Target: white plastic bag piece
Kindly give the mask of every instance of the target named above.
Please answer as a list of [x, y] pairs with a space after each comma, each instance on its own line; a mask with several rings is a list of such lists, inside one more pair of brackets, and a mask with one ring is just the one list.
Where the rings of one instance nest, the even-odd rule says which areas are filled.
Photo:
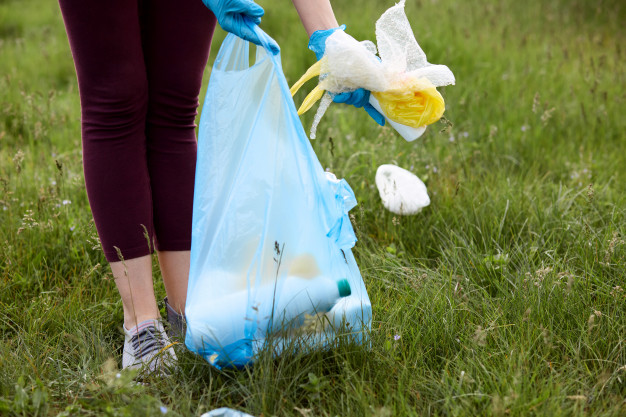
[[213, 410], [202, 415], [201, 417], [253, 417], [252, 415], [236, 410], [224, 407], [217, 409]]
[[323, 116], [333, 100], [333, 96], [329, 93], [325, 93], [320, 101], [317, 112], [316, 112], [310, 131], [310, 139], [316, 139], [316, 133], [317, 127]]
[[430, 204], [430, 201], [425, 184], [414, 174], [404, 169], [394, 165], [386, 164], [380, 166], [377, 170], [375, 180], [382, 201], [385, 208], [395, 214], [404, 215], [410, 215], [419, 213], [422, 209]]

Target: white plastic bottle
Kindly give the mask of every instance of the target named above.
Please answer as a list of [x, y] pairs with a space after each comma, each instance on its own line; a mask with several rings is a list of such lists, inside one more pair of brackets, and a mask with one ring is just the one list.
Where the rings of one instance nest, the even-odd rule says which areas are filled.
[[[279, 326], [288, 324], [298, 326], [306, 314], [328, 313], [340, 299], [351, 295], [351, 290], [349, 282], [345, 279], [337, 281], [321, 277], [314, 279], [305, 279], [297, 277], [288, 277], [284, 283], [283, 290], [277, 300], [274, 311], [274, 330]], [[261, 297], [256, 299], [266, 300], [265, 294], [261, 294]]]
[[311, 279], [290, 276], [285, 279], [276, 295], [274, 285], [264, 285], [252, 292], [251, 308], [248, 310], [249, 295], [247, 290], [235, 292], [216, 299], [207, 301], [207, 304], [186, 312], [191, 336], [198, 342], [211, 345], [215, 347], [228, 345], [244, 338], [246, 326], [252, 322], [256, 323], [255, 328], [265, 334], [271, 325], [274, 332], [281, 330], [283, 324], [296, 325], [302, 322], [306, 314], [327, 313], [342, 298], [351, 295], [350, 283], [345, 279], [338, 281], [322, 277]]

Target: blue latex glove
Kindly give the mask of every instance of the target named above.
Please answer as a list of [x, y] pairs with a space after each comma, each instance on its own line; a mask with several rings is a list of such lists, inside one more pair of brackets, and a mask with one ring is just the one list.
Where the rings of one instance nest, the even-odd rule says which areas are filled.
[[379, 112], [369, 103], [370, 91], [361, 88], [351, 92], [340, 93], [334, 96], [333, 101], [339, 103], [351, 104], [358, 108], [363, 107], [370, 117], [380, 125], [385, 126], [385, 117]]
[[[352, 92], [341, 93], [334, 96], [333, 101], [339, 103], [343, 103], [353, 105], [358, 108], [363, 107], [364, 109], [379, 125], [384, 126], [385, 122], [384, 116], [380, 113], [369, 103], [370, 91], [361, 88]], [[326, 41], [329, 36], [337, 30], [345, 30], [346, 26], [342, 24], [340, 27], [336, 28], [315, 31], [311, 36], [309, 41], [308, 48], [314, 52], [318, 60], [322, 58], [324, 54], [326, 45]]]
[[[251, 28], [249, 23], [246, 23], [246, 19], [257, 25], [261, 22], [261, 18], [264, 14], [264, 9], [251, 0], [202, 0], [205, 5], [214, 13], [220, 26], [226, 31], [234, 34], [243, 39], [258, 45], [262, 45], [260, 39]], [[280, 48], [275, 42], [270, 44], [270, 48], [276, 54]]]
[[325, 44], [328, 37], [337, 30], [346, 30], [346, 25], [338, 26], [340, 27], [324, 30], [318, 30], [314, 32], [311, 36], [309, 41], [308, 48], [314, 52], [318, 60], [322, 58], [324, 54], [326, 45]]

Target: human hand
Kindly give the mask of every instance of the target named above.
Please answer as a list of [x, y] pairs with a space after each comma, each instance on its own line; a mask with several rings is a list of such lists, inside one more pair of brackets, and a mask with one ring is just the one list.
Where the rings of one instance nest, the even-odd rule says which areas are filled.
[[381, 126], [385, 126], [385, 117], [379, 112], [369, 103], [370, 95], [370, 91], [361, 88], [351, 92], [340, 93], [334, 96], [333, 101], [337, 103], [343, 103], [352, 105], [358, 108], [364, 107], [363, 108], [373, 120]]
[[308, 48], [314, 52], [318, 61], [322, 58], [324, 54], [326, 46], [326, 41], [329, 36], [337, 30], [345, 30], [346, 25], [341, 25], [341, 26], [334, 28], [323, 30], [318, 30], [312, 33], [309, 41]]
[[[251, 0], [202, 0], [205, 5], [214, 13], [220, 26], [226, 31], [235, 34], [243, 39], [258, 45], [262, 45], [258, 36], [246, 21], [248, 19], [255, 24], [259, 24], [264, 13], [264, 9]], [[271, 49], [279, 50], [278, 45], [270, 45]]]
[[[364, 107], [363, 108], [379, 125], [384, 126], [385, 122], [384, 116], [379, 112], [369, 103], [370, 91], [361, 88], [351, 92], [340, 93], [334, 96], [333, 101], [339, 103], [343, 103], [353, 105], [358, 108]], [[320, 30], [316, 31], [311, 35], [308, 46], [316, 55], [318, 60], [322, 58], [324, 54], [326, 46], [326, 41], [329, 36], [337, 30], [345, 30], [346, 26], [342, 24], [340, 27], [324, 30]]]

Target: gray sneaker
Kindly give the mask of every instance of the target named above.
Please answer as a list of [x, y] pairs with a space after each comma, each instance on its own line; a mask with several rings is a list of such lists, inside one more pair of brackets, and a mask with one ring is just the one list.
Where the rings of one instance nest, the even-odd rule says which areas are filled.
[[166, 306], [167, 314], [167, 320], [169, 324], [168, 334], [173, 338], [184, 342], [185, 335], [186, 329], [186, 323], [184, 315], [178, 313], [168, 302], [167, 296], [164, 300]]
[[170, 341], [161, 323], [155, 319], [152, 319], [141, 322], [136, 326], [129, 330], [124, 327], [125, 339], [122, 362], [122, 368], [138, 369], [149, 374], [155, 373], [159, 375], [169, 375], [176, 364], [177, 359], [173, 347], [174, 343]]

